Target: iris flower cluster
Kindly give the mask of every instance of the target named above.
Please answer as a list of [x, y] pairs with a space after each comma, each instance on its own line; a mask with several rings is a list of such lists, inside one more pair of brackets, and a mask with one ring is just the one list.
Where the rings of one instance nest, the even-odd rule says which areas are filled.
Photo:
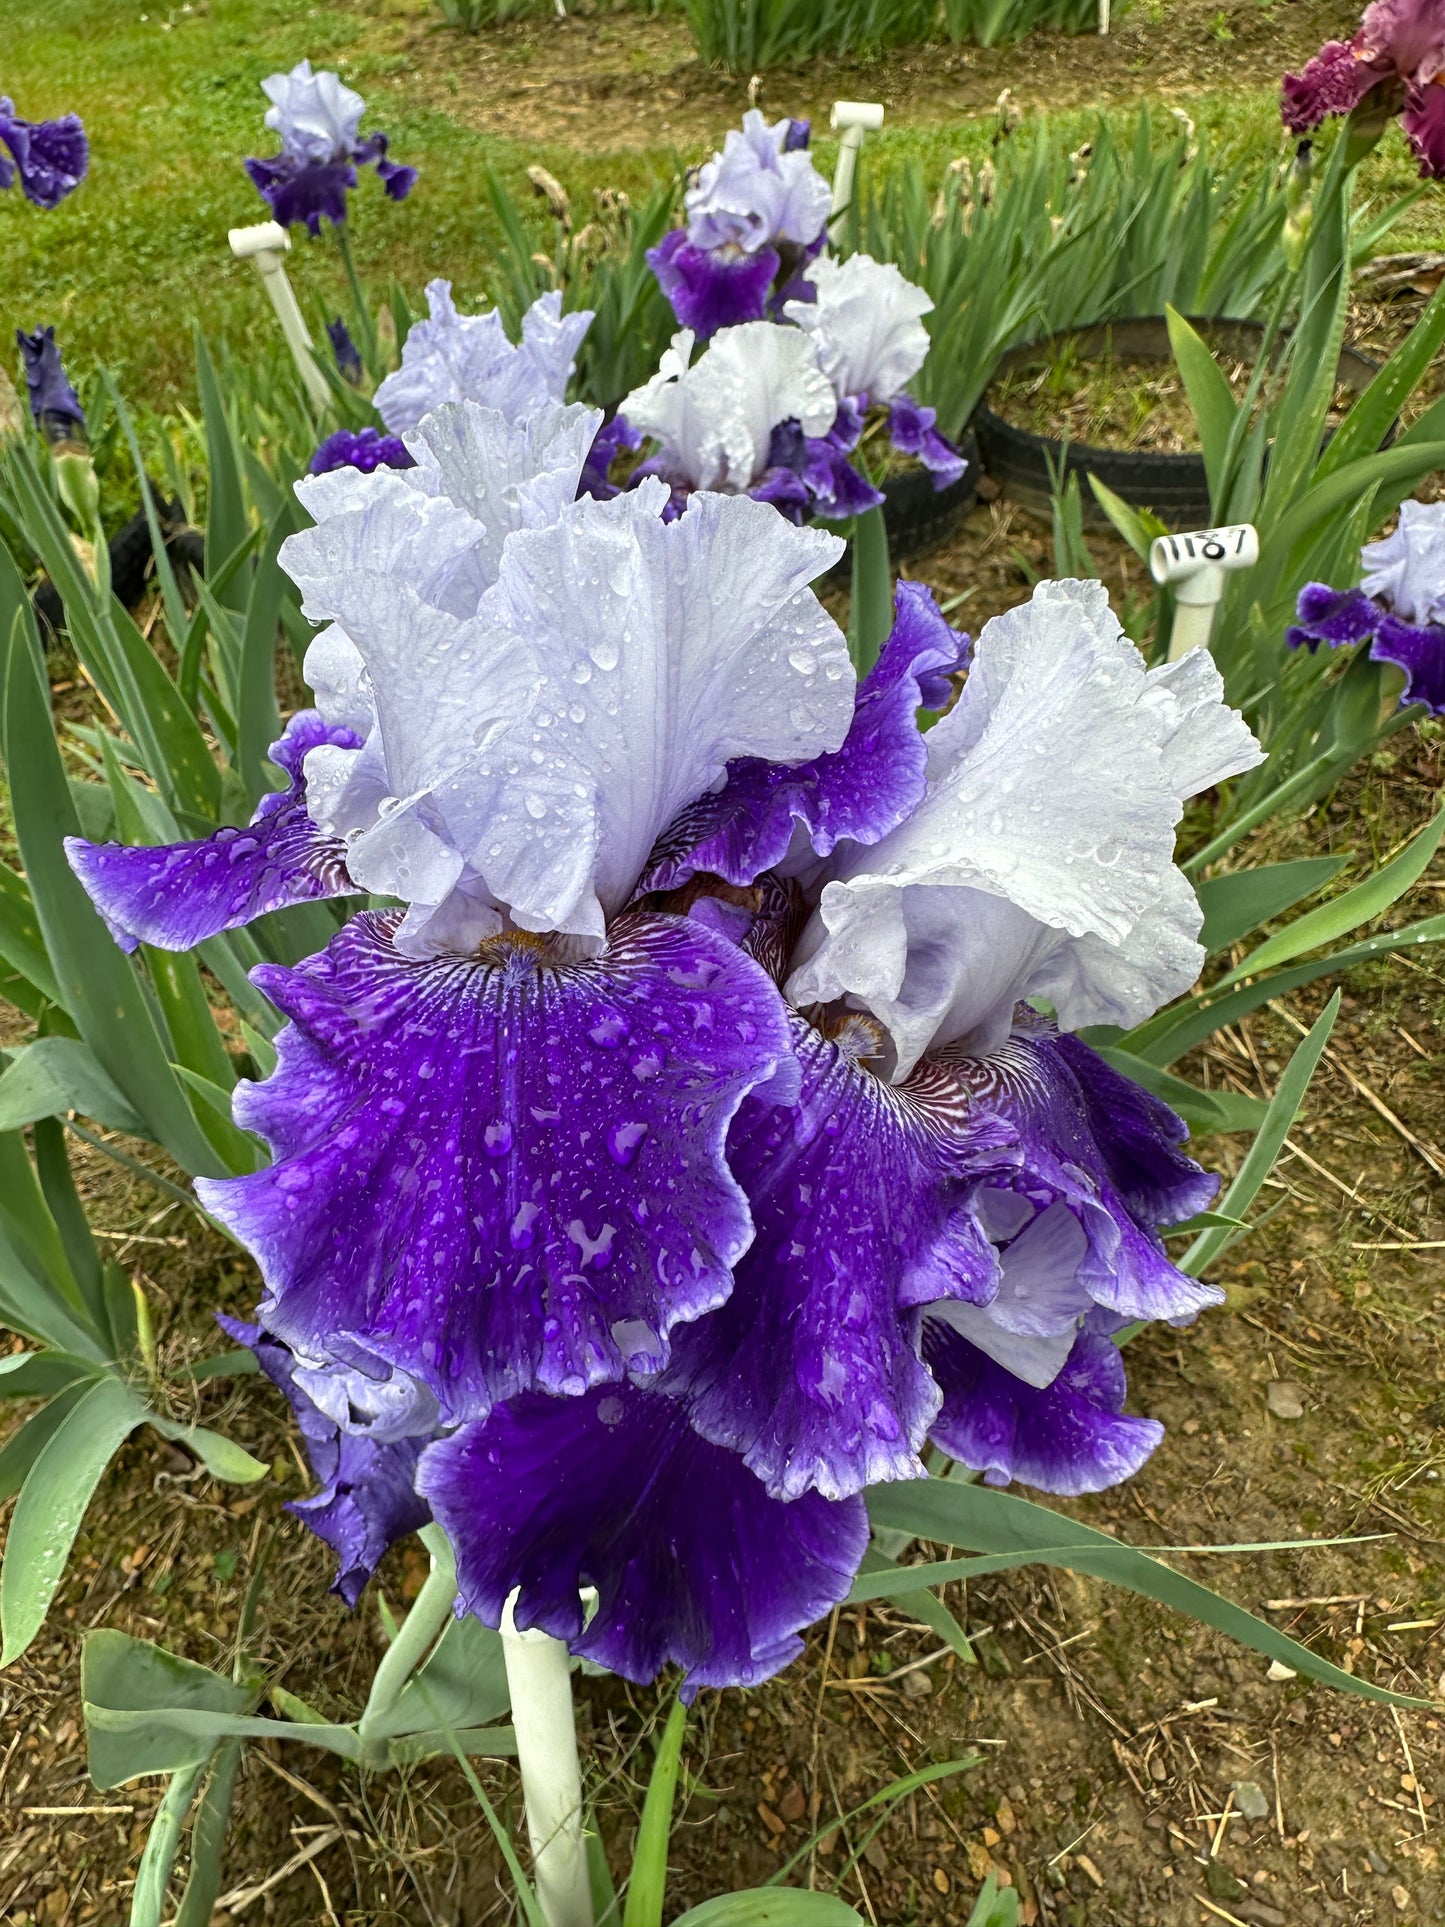
[[382, 132], [360, 137], [359, 124], [366, 107], [363, 98], [329, 71], [314, 73], [309, 60], [303, 60], [288, 74], [274, 73], [260, 84], [271, 105], [265, 114], [265, 125], [280, 137], [280, 151], [273, 157], [247, 159], [244, 167], [281, 226], [304, 225], [313, 236], [319, 236], [322, 218], [340, 227], [347, 217], [347, 193], [358, 185], [357, 167], [373, 164], [388, 196], [396, 202], [405, 199], [417, 179], [417, 169], [388, 159], [388, 138]]
[[1260, 758], [1204, 652], [1147, 672], [1095, 582], [1048, 582], [968, 646], [918, 584], [900, 585], [892, 637], [861, 684], [841, 633], [810, 587], [844, 545], [745, 495], [697, 489], [679, 515], [656, 477], [603, 501], [577, 492], [601, 416], [547, 400], [515, 418], [466, 400], [444, 403], [404, 433], [413, 467], [335, 470], [297, 485], [313, 523], [281, 552], [317, 633], [305, 663], [317, 708], [294, 716], [272, 754], [279, 782], [249, 825], [167, 848], [69, 843], [70, 860], [121, 944], [182, 948], [291, 903], [367, 892], [391, 905], [358, 912], [319, 954], [254, 976], [285, 1019], [271, 1076], [238, 1087], [236, 1120], [271, 1147], [266, 1170], [198, 1185], [205, 1207], [257, 1257], [265, 1292], [248, 1339], [297, 1410], [322, 1488], [299, 1509], [339, 1553], [342, 1591], [353, 1599], [388, 1544], [430, 1511], [456, 1547], [461, 1611], [542, 1628], [633, 1681], [680, 1665], [687, 1689], [761, 1680], [798, 1652], [800, 1631], [846, 1595], [867, 1543], [866, 1486], [921, 1476], [928, 1441], [990, 1480], [1079, 1494], [1127, 1477], [1156, 1446], [1162, 1427], [1127, 1412], [1118, 1331], [1135, 1319], [1189, 1320], [1220, 1295], [1171, 1264], [1160, 1231], [1207, 1206], [1217, 1183], [1185, 1154], [1182, 1121], [1070, 1034], [1088, 1023], [1134, 1024], [1196, 978], [1200, 908], [1172, 856], [1183, 800]]
[[1369, 642], [1369, 657], [1404, 672], [1401, 705], [1422, 704], [1435, 714], [1445, 714], [1445, 502], [1407, 501], [1402, 505], [1397, 528], [1385, 539], [1365, 546], [1360, 553], [1365, 573], [1361, 586], [1340, 590], [1321, 584], [1307, 584], [1299, 597], [1296, 623], [1286, 632], [1286, 644], [1315, 651], [1321, 643], [1333, 648]]
[[1286, 126], [1297, 135], [1309, 134], [1328, 117], [1350, 114], [1368, 99], [1385, 115], [1399, 113], [1404, 132], [1425, 178], [1445, 179], [1445, 9], [1440, 0], [1374, 0], [1364, 12], [1359, 31], [1351, 42], [1328, 41], [1299, 74], [1285, 75], [1281, 109]]
[[930, 344], [922, 320], [934, 303], [894, 267], [860, 253], [840, 262], [823, 254], [832, 192], [806, 152], [807, 123], [784, 120], [770, 126], [752, 109], [684, 196], [687, 222], [647, 256], [682, 326], [654, 377], [620, 403], [616, 446], [635, 447], [639, 437], [651, 438], [655, 450], [633, 475], [660, 474], [673, 490], [674, 510], [696, 489], [752, 493], [799, 522], [812, 515], [841, 520], [881, 504], [883, 497], [854, 461], [870, 408], [885, 408], [892, 447], [929, 468], [939, 489], [961, 478], [966, 461], [936, 430], [934, 412], [908, 395], [907, 384], [923, 365]]

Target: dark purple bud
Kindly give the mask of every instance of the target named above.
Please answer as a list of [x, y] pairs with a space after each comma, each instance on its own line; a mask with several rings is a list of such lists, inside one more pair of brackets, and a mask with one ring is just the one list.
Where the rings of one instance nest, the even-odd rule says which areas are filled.
[[81, 183], [88, 168], [88, 142], [81, 120], [73, 113], [51, 121], [31, 123], [19, 118], [9, 97], [0, 99], [0, 139], [9, 149], [14, 162], [0, 158], [0, 188], [11, 186], [17, 172], [24, 197], [42, 208], [52, 209]]
[[47, 326], [28, 333], [17, 329], [16, 340], [22, 354], [31, 410], [37, 427], [48, 442], [84, 441], [86, 436], [85, 416], [75, 391], [65, 374], [56, 344], [54, 326]]
[[362, 382], [363, 371], [359, 352], [350, 334], [344, 318], [338, 317], [327, 324], [327, 330], [338, 369], [343, 378], [354, 386]]
[[790, 118], [787, 132], [784, 142], [784, 151], [795, 151], [805, 149], [809, 146], [811, 134], [811, 118], [803, 118]]

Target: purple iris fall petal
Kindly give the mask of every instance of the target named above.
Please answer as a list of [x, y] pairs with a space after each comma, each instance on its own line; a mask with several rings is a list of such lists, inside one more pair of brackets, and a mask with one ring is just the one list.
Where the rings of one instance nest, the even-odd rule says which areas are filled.
[[1338, 590], [1322, 584], [1306, 584], [1298, 597], [1296, 621], [1286, 632], [1286, 643], [1291, 647], [1306, 646], [1312, 653], [1322, 641], [1332, 648], [1361, 642], [1374, 634], [1386, 614], [1383, 606], [1358, 588]]
[[963, 1205], [964, 1179], [1008, 1163], [1012, 1131], [998, 1119], [975, 1114], [960, 1081], [945, 1068], [925, 1063], [906, 1084], [891, 1087], [862, 1067], [858, 1056], [877, 1052], [882, 1034], [867, 1017], [846, 1018], [833, 1042], [796, 1016], [792, 1034], [803, 1082], [793, 1105], [746, 1099], [729, 1135], [729, 1160], [753, 1207], [756, 1238], [737, 1269], [733, 1296], [720, 1311], [678, 1336], [673, 1375], [684, 1381], [691, 1422], [703, 1436], [738, 1453], [775, 1498], [795, 1500], [810, 1489], [839, 1500], [881, 1481], [924, 1476], [918, 1454], [938, 1406], [938, 1391], [918, 1355], [918, 1307], [947, 1297], [985, 1303], [998, 1287], [997, 1256]]
[[[544, 1628], [581, 1655], [641, 1684], [650, 1683], [669, 1662], [686, 1669], [685, 1700], [702, 1686], [751, 1685], [782, 1669], [801, 1649], [800, 1631], [845, 1598], [867, 1543], [868, 1525], [861, 1498], [833, 1503], [813, 1493], [788, 1504], [772, 1499], [735, 1454], [704, 1442], [689, 1426], [683, 1405], [661, 1394], [622, 1383], [567, 1400], [526, 1394], [428, 1449], [417, 1482], [456, 1549], [460, 1604], [494, 1627], [514, 1588], [516, 1624]], [[596, 1587], [599, 1604], [584, 1629], [581, 1587]]]
[[704, 249], [690, 244], [684, 227], [670, 231], [646, 256], [681, 327], [692, 329], [699, 339], [705, 341], [722, 328], [763, 319], [767, 313], [769, 291], [780, 268], [780, 257], [773, 247], [764, 247], [751, 254], [729, 249]]
[[1107, 1489], [1136, 1473], [1164, 1435], [1159, 1422], [1124, 1414], [1125, 1372], [1119, 1349], [1110, 1339], [1086, 1330], [1079, 1334], [1062, 1372], [1042, 1390], [1017, 1378], [940, 1321], [924, 1321], [924, 1356], [943, 1393], [942, 1407], [930, 1437], [944, 1451], [997, 1486], [1016, 1480], [1065, 1497]]
[[376, 165], [376, 171], [388, 197], [395, 202], [401, 202], [407, 198], [418, 177], [418, 170], [413, 166], [386, 159], [379, 159]]
[[370, 472], [381, 466], [403, 469], [414, 467], [415, 461], [402, 440], [368, 425], [358, 430], [338, 429], [319, 446], [312, 458], [308, 472], [314, 475], [326, 473], [342, 467], [352, 467], [364, 472]]
[[25, 198], [45, 209], [53, 209], [84, 180], [88, 165], [88, 142], [81, 120], [73, 114], [35, 124], [18, 118], [12, 100], [0, 98], [0, 138], [13, 156], [13, 161], [0, 159], [0, 188], [8, 187], [16, 173]]
[[725, 788], [687, 808], [658, 840], [640, 887], [645, 890], [672, 889], [700, 872], [710, 872], [743, 887], [784, 861], [797, 831], [805, 831], [810, 849], [827, 856], [842, 838], [861, 845], [875, 842], [906, 817], [924, 794], [926, 747], [915, 720], [919, 706], [940, 707], [969, 642], [945, 622], [926, 586], [902, 581], [897, 588], [895, 625], [879, 659], [857, 692], [853, 725], [839, 750], [792, 768], [750, 757], [731, 764]]
[[1328, 41], [1298, 74], [1285, 74], [1282, 85], [1282, 117], [1287, 128], [1297, 136], [1311, 132], [1328, 117], [1348, 114], [1385, 77], [1383, 71], [1357, 58], [1349, 43]]
[[935, 427], [936, 411], [916, 401], [905, 391], [897, 395], [890, 404], [889, 431], [894, 451], [913, 456], [932, 474], [935, 489], [940, 490], [960, 480], [968, 466], [966, 459]]
[[1402, 704], [1424, 703], [1434, 714], [1445, 713], [1445, 627], [1435, 623], [1421, 625], [1409, 624], [1393, 614], [1386, 614], [1380, 624], [1369, 652], [1373, 660], [1393, 664], [1405, 672], [1406, 682], [1401, 698]]
[[1419, 163], [1421, 176], [1445, 181], [1445, 85], [1438, 76], [1434, 83], [1411, 90], [1401, 117], [1403, 129]]
[[37, 427], [49, 442], [86, 438], [86, 420], [80, 401], [63, 368], [52, 325], [29, 332], [16, 330], [16, 342], [21, 351], [32, 415]]
[[610, 470], [621, 453], [635, 451], [643, 441], [642, 435], [619, 412], [598, 429], [582, 471], [578, 487], [579, 496], [585, 494], [600, 500], [609, 500], [620, 492], [620, 485], [611, 481]]
[[560, 965], [539, 938], [497, 938], [473, 955], [402, 956], [392, 945], [396, 916], [366, 914], [294, 970], [262, 966], [255, 980], [292, 1021], [279, 1036], [276, 1074], [237, 1095], [236, 1118], [270, 1142], [274, 1165], [245, 1179], [203, 1183], [206, 1206], [254, 1252], [267, 1285], [266, 1326], [304, 1355], [385, 1364], [430, 1386], [448, 1423], [484, 1416], [493, 1404], [534, 1386], [562, 1394], [666, 1363], [669, 1331], [721, 1304], [752, 1229], [745, 1197], [724, 1161], [725, 1132], [741, 1099], [788, 1058], [784, 1006], [762, 969], [722, 938], [685, 918], [623, 916], [597, 958]]
[[803, 524], [813, 506], [813, 495], [801, 476], [787, 466], [780, 465], [767, 469], [760, 480], [746, 491], [753, 499], [770, 503], [796, 525]]
[[1219, 1182], [1182, 1152], [1188, 1128], [1164, 1103], [1115, 1071], [1076, 1038], [1059, 1035], [1041, 1020], [1016, 1029], [1002, 1048], [989, 1056], [959, 1059], [960, 1071], [979, 1104], [1004, 1116], [1018, 1131], [1023, 1165], [1009, 1187], [1041, 1213], [1057, 1202], [1065, 1205], [1081, 1226], [1088, 1245], [1075, 1274], [1086, 1299], [1126, 1318], [1185, 1320], [1223, 1299], [1218, 1289], [1187, 1276], [1168, 1260], [1159, 1227], [1183, 1221], [1209, 1206]]
[[349, 160], [313, 161], [297, 160], [283, 153], [271, 160], [247, 159], [244, 165], [254, 185], [271, 208], [275, 220], [283, 226], [304, 225], [313, 236], [319, 236], [323, 218], [338, 226], [344, 223], [347, 215], [346, 194], [357, 185], [357, 171]]
[[222, 1316], [217, 1320], [230, 1336], [253, 1351], [262, 1370], [288, 1399], [320, 1490], [286, 1506], [337, 1554], [338, 1570], [332, 1589], [352, 1608], [389, 1547], [430, 1520], [430, 1509], [414, 1488], [417, 1465], [427, 1437], [386, 1440], [345, 1432], [313, 1402], [297, 1380], [297, 1361], [289, 1349], [258, 1327]]
[[317, 830], [307, 812], [303, 761], [309, 751], [327, 744], [354, 750], [361, 742], [352, 730], [327, 725], [314, 710], [293, 715], [283, 735], [267, 754], [291, 779], [288, 789], [265, 794], [246, 828], [224, 827], [203, 839], [174, 845], [130, 846], [66, 838], [66, 855], [121, 948], [130, 951], [142, 942], [167, 950], [186, 950], [215, 935], [292, 904], [357, 893], [346, 869], [344, 843]]

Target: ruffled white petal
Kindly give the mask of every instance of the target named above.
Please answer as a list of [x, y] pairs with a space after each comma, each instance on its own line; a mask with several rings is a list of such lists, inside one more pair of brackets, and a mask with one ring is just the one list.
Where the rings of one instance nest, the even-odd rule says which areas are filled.
[[264, 124], [279, 135], [285, 151], [304, 161], [324, 161], [349, 155], [358, 138], [359, 123], [366, 106], [361, 96], [343, 84], [334, 71], [313, 72], [310, 61], [304, 58], [290, 73], [275, 73], [261, 82], [262, 90], [273, 104], [264, 115]]
[[797, 330], [762, 320], [720, 330], [697, 362], [689, 365], [693, 340], [689, 330], [677, 334], [653, 378], [622, 401], [620, 411], [630, 424], [658, 443], [658, 460], [668, 477], [691, 488], [741, 493], [757, 481], [767, 467], [772, 433], [780, 423], [797, 419], [807, 437], [825, 435], [836, 418], [837, 400], [829, 380], [818, 368], [809, 336]]
[[921, 320], [935, 305], [924, 290], [908, 282], [893, 263], [881, 263], [862, 253], [840, 262], [824, 256], [810, 266], [807, 276], [817, 291], [816, 302], [792, 301], [784, 305], [785, 316], [813, 336], [818, 362], [840, 398], [866, 394], [874, 405], [891, 401], [924, 364], [930, 340]]
[[723, 149], [699, 170], [697, 181], [686, 193], [684, 204], [689, 242], [701, 248], [732, 246], [751, 253], [778, 240], [809, 246], [821, 233], [831, 206], [831, 187], [813, 166], [807, 150], [784, 151], [790, 122], [785, 119], [769, 126], [758, 109], [745, 114], [742, 130], [729, 130]]
[[510, 421], [563, 401], [577, 350], [593, 318], [590, 310], [561, 315], [561, 294], [555, 291], [542, 295], [523, 318], [521, 345], [512, 344], [497, 310], [465, 317], [456, 311], [449, 281], [436, 280], [426, 286], [430, 317], [414, 323], [402, 348], [402, 364], [376, 390], [375, 404], [388, 428], [399, 435], [415, 427], [427, 413], [447, 402], [472, 401], [499, 412]]
[[871, 1011], [889, 1029], [901, 1078], [927, 1049], [952, 1043], [986, 1052], [1006, 1036], [1015, 1002], [1033, 996], [1053, 1003], [1065, 1028], [1103, 1021], [1134, 1023], [1191, 985], [1201, 962], [1198, 901], [1172, 859], [1182, 798], [1201, 783], [1257, 759], [1203, 666], [1175, 665], [1170, 676], [1150, 676], [1114, 618], [1100, 583], [1039, 584], [1030, 603], [988, 623], [979, 639], [967, 683], [956, 707], [929, 735], [928, 792], [913, 816], [878, 844], [839, 852], [786, 989], [795, 1005], [844, 999]]
[[1384, 600], [1404, 621], [1418, 624], [1445, 623], [1445, 502], [1424, 503], [1409, 499], [1402, 504], [1397, 529], [1387, 537], [1362, 549], [1361, 559], [1365, 572], [1362, 585], [1366, 593]]

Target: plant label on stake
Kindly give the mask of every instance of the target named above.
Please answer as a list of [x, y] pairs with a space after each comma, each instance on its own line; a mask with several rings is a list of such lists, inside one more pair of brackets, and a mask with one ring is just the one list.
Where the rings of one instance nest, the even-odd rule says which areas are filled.
[[1259, 541], [1257, 529], [1251, 523], [1158, 537], [1151, 545], [1149, 563], [1151, 576], [1158, 585], [1174, 585], [1177, 605], [1170, 638], [1169, 661], [1176, 661], [1195, 646], [1208, 647], [1215, 609], [1223, 594], [1226, 573], [1251, 567], [1258, 561]]
[[830, 112], [830, 127], [841, 135], [835, 169], [829, 225], [829, 241], [836, 241], [838, 227], [851, 199], [857, 159], [865, 132], [877, 132], [883, 124], [885, 109], [882, 103], [864, 103], [839, 100], [835, 102]]
[[280, 224], [274, 221], [229, 230], [229, 244], [237, 260], [252, 259], [261, 277], [309, 397], [317, 407], [325, 408], [330, 399], [328, 387], [312, 356], [312, 341], [285, 271], [283, 256], [290, 248], [289, 234]]

